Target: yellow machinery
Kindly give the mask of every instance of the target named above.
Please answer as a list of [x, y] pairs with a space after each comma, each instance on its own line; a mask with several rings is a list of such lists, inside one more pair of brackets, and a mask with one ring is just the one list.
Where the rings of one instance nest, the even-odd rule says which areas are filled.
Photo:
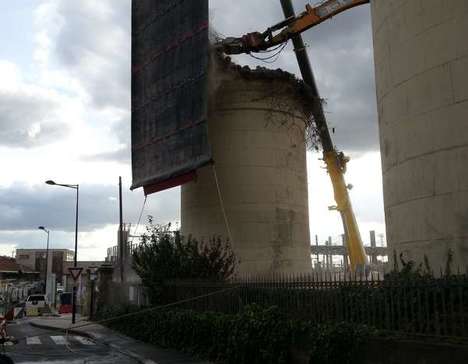
[[262, 33], [258, 32], [249, 33], [239, 38], [228, 37], [218, 43], [219, 50], [227, 54], [238, 54], [265, 51], [272, 47], [281, 45], [291, 39], [293, 42], [300, 69], [305, 83], [310, 89], [312, 97], [312, 112], [323, 149], [323, 157], [333, 186], [336, 205], [335, 209], [340, 212], [344, 228], [351, 267], [353, 271], [363, 271], [367, 264], [366, 256], [358, 226], [355, 217], [344, 178], [344, 174], [346, 170], [346, 164], [349, 160], [343, 153], [336, 150], [332, 142], [324, 114], [321, 101], [304, 44], [300, 35], [304, 31], [348, 9], [368, 3], [370, 0], [328, 0], [314, 7], [307, 5], [305, 11], [296, 16], [290, 0], [281, 0], [286, 19], [268, 29]]

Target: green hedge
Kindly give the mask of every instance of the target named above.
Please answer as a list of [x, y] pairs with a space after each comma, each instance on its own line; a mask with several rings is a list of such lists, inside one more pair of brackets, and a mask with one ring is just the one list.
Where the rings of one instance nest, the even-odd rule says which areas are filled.
[[[156, 345], [181, 350], [211, 361], [228, 364], [291, 363], [293, 352], [306, 353], [310, 358], [310, 363], [319, 364], [324, 363], [358, 363], [357, 356], [359, 346], [371, 332], [366, 327], [346, 324], [314, 325], [309, 322], [301, 322], [289, 320], [275, 307], [266, 308], [255, 305], [246, 307], [240, 314], [230, 315], [211, 312], [202, 313], [188, 310], [155, 310], [110, 321], [106, 325], [131, 337]], [[117, 316], [128, 313], [137, 312], [136, 307], [113, 307], [99, 312], [98, 320]]]

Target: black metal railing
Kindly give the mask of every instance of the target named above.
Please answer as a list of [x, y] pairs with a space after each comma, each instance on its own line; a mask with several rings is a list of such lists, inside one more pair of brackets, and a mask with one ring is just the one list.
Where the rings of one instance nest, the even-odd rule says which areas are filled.
[[179, 307], [204, 311], [215, 311], [227, 313], [236, 313], [248, 304], [256, 304], [268, 306], [274, 305], [279, 307], [290, 317], [319, 323], [326, 322], [347, 322], [365, 324], [383, 330], [408, 333], [458, 337], [468, 337], [468, 279], [466, 275], [459, 275], [441, 278], [429, 277], [406, 279], [393, 279], [383, 280], [378, 277], [353, 277], [345, 276], [340, 278], [315, 274], [299, 274], [237, 279], [230, 282], [180, 281], [167, 282], [164, 295], [166, 303], [189, 300], [178, 305]]

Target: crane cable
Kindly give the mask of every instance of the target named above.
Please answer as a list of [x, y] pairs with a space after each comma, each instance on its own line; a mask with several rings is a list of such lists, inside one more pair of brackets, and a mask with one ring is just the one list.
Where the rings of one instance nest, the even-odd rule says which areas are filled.
[[219, 200], [224, 220], [227, 231], [230, 244], [233, 244], [233, 241], [230, 227], [225, 208], [224, 202], [222, 196], [218, 178], [215, 166], [213, 162], [212, 167], [213, 173], [216, 185]]
[[145, 195], [144, 199], [140, 212], [136, 227], [135, 228], [131, 238], [131, 242], [133, 242], [133, 240], [137, 235], [136, 236], [141, 220], [142, 216], [146, 206], [147, 199], [147, 195]]

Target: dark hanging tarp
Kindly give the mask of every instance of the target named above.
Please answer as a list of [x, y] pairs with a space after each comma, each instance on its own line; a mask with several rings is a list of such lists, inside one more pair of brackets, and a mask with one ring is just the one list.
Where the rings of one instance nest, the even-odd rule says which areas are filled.
[[132, 0], [132, 165], [133, 181], [132, 188], [144, 187], [145, 193], [148, 194], [185, 183], [194, 178], [196, 169], [211, 161], [211, 152], [207, 137], [207, 73], [209, 53], [208, 26], [208, 0]]

